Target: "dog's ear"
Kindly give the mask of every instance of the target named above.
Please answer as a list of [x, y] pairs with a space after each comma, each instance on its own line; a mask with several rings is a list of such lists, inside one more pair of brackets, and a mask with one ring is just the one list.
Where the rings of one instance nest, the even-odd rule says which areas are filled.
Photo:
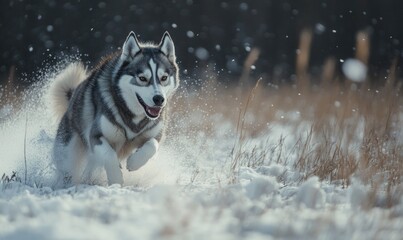
[[168, 32], [166, 31], [163, 36], [161, 41], [159, 45], [160, 50], [167, 56], [170, 61], [174, 62], [175, 60], [175, 48], [172, 40]]
[[132, 31], [131, 31], [128, 36], [122, 48], [122, 52], [121, 57], [122, 60], [126, 60], [130, 58], [133, 58], [137, 53], [141, 51], [141, 48], [139, 44], [136, 36], [134, 32]]

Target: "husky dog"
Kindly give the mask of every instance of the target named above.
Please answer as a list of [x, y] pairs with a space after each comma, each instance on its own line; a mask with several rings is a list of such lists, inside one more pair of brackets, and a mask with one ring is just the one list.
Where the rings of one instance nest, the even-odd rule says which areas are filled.
[[176, 63], [175, 49], [172, 39], [166, 31], [159, 45], [147, 44], [140, 43], [132, 31], [126, 39], [121, 51], [111, 55], [104, 59], [91, 72], [87, 72], [82, 63], [72, 63], [57, 76], [53, 82], [50, 89], [51, 99], [55, 113], [60, 120], [54, 145], [53, 154], [54, 163], [59, 174], [59, 183], [66, 185], [81, 183], [92, 183], [95, 169], [105, 169], [108, 184], [123, 183], [121, 167], [121, 161], [127, 159], [126, 168], [130, 171], [136, 170], [143, 166], [157, 151], [163, 134], [167, 102], [179, 85], [178, 67]]

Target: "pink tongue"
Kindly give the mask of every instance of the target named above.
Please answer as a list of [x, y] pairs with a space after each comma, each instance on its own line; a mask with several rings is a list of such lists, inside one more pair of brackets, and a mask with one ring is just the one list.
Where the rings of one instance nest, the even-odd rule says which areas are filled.
[[147, 111], [150, 115], [154, 116], [158, 116], [160, 112], [161, 108], [159, 107], [147, 107]]

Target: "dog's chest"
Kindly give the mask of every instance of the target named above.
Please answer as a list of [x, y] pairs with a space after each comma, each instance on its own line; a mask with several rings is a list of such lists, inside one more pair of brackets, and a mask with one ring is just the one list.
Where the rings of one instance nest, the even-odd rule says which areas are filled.
[[111, 122], [105, 117], [103, 116], [100, 121], [100, 125], [102, 134], [108, 141], [111, 146], [113, 147], [120, 157], [124, 156], [130, 153], [134, 149], [142, 146], [146, 141], [159, 135], [163, 127], [162, 121], [157, 124], [150, 123], [143, 126], [143, 127], [140, 131], [136, 133], [130, 130], [128, 127], [124, 126], [124, 130]]
[[110, 121], [104, 116], [103, 115], [100, 119], [100, 129], [102, 134], [108, 141], [111, 145], [115, 145], [119, 143], [123, 143], [126, 140], [125, 133], [123, 130], [116, 125], [114, 124]]

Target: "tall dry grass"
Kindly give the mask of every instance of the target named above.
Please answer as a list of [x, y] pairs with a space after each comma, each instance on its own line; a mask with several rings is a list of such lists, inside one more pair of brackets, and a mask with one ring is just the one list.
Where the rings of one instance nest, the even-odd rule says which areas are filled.
[[[371, 85], [369, 79], [361, 83], [356, 83], [335, 75], [336, 61], [330, 56], [324, 63], [320, 83], [313, 84], [309, 75], [308, 66], [312, 37], [311, 30], [306, 30], [301, 33], [300, 52], [296, 57], [297, 69], [297, 80], [294, 85], [275, 86], [263, 83], [253, 86], [254, 81], [247, 76], [249, 67], [258, 59], [258, 50], [252, 52], [245, 62], [244, 71], [239, 86], [227, 87], [214, 80], [207, 81], [198, 91], [197, 97], [180, 96], [177, 100], [174, 112], [181, 116], [194, 112], [200, 113], [203, 117], [187, 124], [191, 131], [213, 132], [214, 126], [220, 123], [210, 116], [220, 115], [233, 124], [234, 146], [231, 152], [230, 182], [236, 181], [236, 173], [240, 166], [255, 167], [271, 163], [292, 164], [293, 168], [302, 174], [302, 180], [315, 175], [322, 180], [340, 184], [344, 187], [349, 186], [353, 177], [371, 186], [375, 196], [378, 191], [386, 192], [387, 199], [386, 205], [391, 206], [398, 196], [402, 196], [403, 164], [403, 152], [402, 111], [401, 82], [395, 77], [396, 69], [396, 60], [391, 66], [385, 79], [376, 79], [377, 85]], [[366, 64], [369, 57], [369, 35], [364, 31], [357, 34], [357, 50], [355, 58]], [[275, 143], [267, 141], [270, 136], [270, 127], [286, 126], [292, 129], [293, 136], [280, 136]], [[291, 148], [284, 145], [285, 138], [293, 138], [294, 144]], [[262, 140], [258, 143], [249, 144], [258, 138]], [[176, 133], [184, 126], [173, 128]], [[370, 204], [376, 205], [375, 200]], [[267, 138], [261, 137], [266, 134]]]
[[[337, 83], [320, 86], [303, 87], [303, 90], [291, 85], [274, 87], [260, 83], [248, 89], [234, 87], [228, 88], [211, 81], [199, 90], [204, 93], [192, 98], [184, 96], [176, 100], [176, 108], [170, 111], [179, 116], [186, 114], [201, 113], [203, 117], [172, 128], [175, 133], [186, 130], [193, 132], [202, 131], [208, 134], [214, 132], [214, 126], [219, 125], [214, 116], [218, 114], [222, 117], [220, 121], [224, 120], [232, 123], [232, 132], [234, 136], [234, 147], [230, 153], [231, 159], [230, 169], [233, 173], [230, 177], [229, 182], [236, 182], [236, 173], [240, 166], [256, 167], [272, 163], [291, 164], [294, 169], [302, 173], [302, 180], [314, 175], [325, 181], [338, 183], [345, 187], [349, 186], [353, 176], [376, 189], [386, 190], [391, 205], [395, 190], [403, 181], [403, 133], [401, 129], [403, 109], [399, 83], [389, 78], [382, 87], [372, 88], [365, 84], [355, 84], [347, 81], [343, 84]], [[275, 143], [267, 141], [270, 136], [270, 126], [277, 127], [286, 126], [292, 129], [293, 134], [279, 137]], [[292, 148], [284, 146], [284, 138], [292, 138], [295, 143]], [[291, 163], [290, 155], [295, 157]], [[255, 139], [262, 139], [257, 144]], [[252, 146], [249, 142], [255, 142]]]

